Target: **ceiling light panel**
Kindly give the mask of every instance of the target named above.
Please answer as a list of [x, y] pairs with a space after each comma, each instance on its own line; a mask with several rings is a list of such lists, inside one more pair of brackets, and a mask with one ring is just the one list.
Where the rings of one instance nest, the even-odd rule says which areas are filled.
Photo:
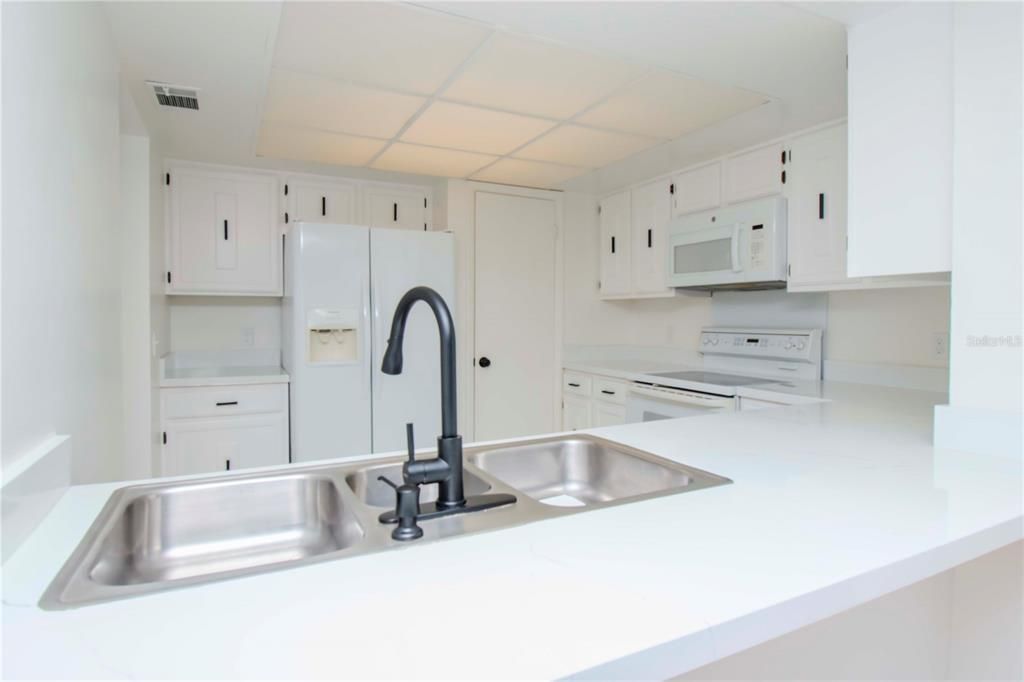
[[260, 138], [256, 150], [258, 156], [352, 166], [364, 166], [385, 146], [386, 141], [328, 132], [300, 128], [278, 123], [264, 123], [260, 132]]
[[535, 115], [563, 119], [571, 117], [641, 74], [642, 68], [617, 59], [537, 41], [499, 33], [478, 54], [442, 95], [447, 99]]
[[535, 118], [446, 102], [433, 102], [423, 114], [419, 116], [402, 136], [402, 141], [499, 155], [506, 154], [554, 126], [553, 122]]
[[515, 159], [505, 158], [473, 175], [472, 179], [477, 180], [530, 187], [543, 188], [552, 188], [569, 179], [586, 173], [587, 169], [562, 165]]
[[674, 138], [766, 103], [767, 98], [756, 93], [711, 83], [680, 74], [661, 71], [653, 73], [621, 91], [578, 118], [578, 122], [618, 131], [653, 135], [665, 138]]
[[393, 137], [426, 100], [420, 97], [350, 85], [319, 76], [274, 69], [271, 74], [264, 110], [264, 119], [337, 132], [383, 138]]
[[372, 165], [373, 168], [386, 170], [446, 177], [465, 177], [497, 159], [499, 157], [456, 150], [402, 143], [398, 142], [389, 147]]
[[433, 94], [486, 37], [491, 29], [450, 16], [397, 3], [373, 2], [283, 2], [274, 58], [274, 66], [349, 80], [358, 83], [420, 94]]
[[513, 155], [518, 158], [566, 164], [575, 166], [594, 168], [603, 166], [655, 145], [663, 141], [654, 138], [600, 130], [573, 125], [564, 125], [545, 135]]

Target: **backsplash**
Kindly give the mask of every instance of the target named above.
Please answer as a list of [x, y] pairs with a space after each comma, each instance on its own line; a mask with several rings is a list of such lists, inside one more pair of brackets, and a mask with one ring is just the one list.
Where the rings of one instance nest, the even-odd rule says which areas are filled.
[[281, 349], [281, 299], [273, 297], [230, 297], [174, 296], [168, 298], [170, 325], [170, 352], [195, 351], [218, 351], [252, 349]]

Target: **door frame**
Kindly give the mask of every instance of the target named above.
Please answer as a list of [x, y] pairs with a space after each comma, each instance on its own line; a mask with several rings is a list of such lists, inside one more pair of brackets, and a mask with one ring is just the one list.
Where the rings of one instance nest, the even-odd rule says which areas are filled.
[[476, 283], [476, 198], [478, 193], [483, 193], [553, 201], [555, 206], [554, 283], [554, 371], [550, 379], [552, 387], [552, 422], [558, 432], [561, 427], [561, 380], [564, 304], [564, 211], [563, 192], [517, 187], [467, 180], [451, 180], [448, 189], [448, 227], [456, 236], [457, 306], [457, 337], [461, 340], [457, 348], [457, 363], [459, 371], [459, 397], [460, 429], [466, 442], [475, 442], [475, 419], [476, 415], [475, 372], [476, 341], [475, 337]]

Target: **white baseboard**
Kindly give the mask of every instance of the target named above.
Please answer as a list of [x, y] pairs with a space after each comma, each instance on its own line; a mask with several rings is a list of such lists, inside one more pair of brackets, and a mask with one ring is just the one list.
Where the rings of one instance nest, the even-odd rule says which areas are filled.
[[1020, 412], [1003, 411], [945, 405], [935, 406], [933, 439], [935, 447], [963, 450], [980, 454], [1014, 457], [1018, 459], [1022, 458], [1022, 430], [1024, 423]]
[[69, 487], [71, 476], [71, 437], [64, 435], [53, 435], [34, 449], [4, 468], [2, 487], [2, 527], [3, 543], [1, 560], [5, 562], [31, 534]]

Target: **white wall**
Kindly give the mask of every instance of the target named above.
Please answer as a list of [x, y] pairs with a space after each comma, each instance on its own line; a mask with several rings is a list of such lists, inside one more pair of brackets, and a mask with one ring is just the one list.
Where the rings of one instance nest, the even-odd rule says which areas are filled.
[[[169, 347], [171, 351], [225, 351], [243, 349], [281, 349], [281, 299], [270, 297], [221, 297], [199, 296], [169, 296], [168, 302], [170, 334]], [[246, 333], [251, 331], [252, 344], [247, 344]]]
[[3, 3], [3, 124], [2, 407], [2, 462], [6, 467], [55, 432], [71, 435], [74, 481], [95, 481], [111, 477], [119, 467], [121, 446], [120, 279], [119, 247], [121, 227], [117, 209], [119, 150], [117, 67], [103, 10], [97, 4]]

